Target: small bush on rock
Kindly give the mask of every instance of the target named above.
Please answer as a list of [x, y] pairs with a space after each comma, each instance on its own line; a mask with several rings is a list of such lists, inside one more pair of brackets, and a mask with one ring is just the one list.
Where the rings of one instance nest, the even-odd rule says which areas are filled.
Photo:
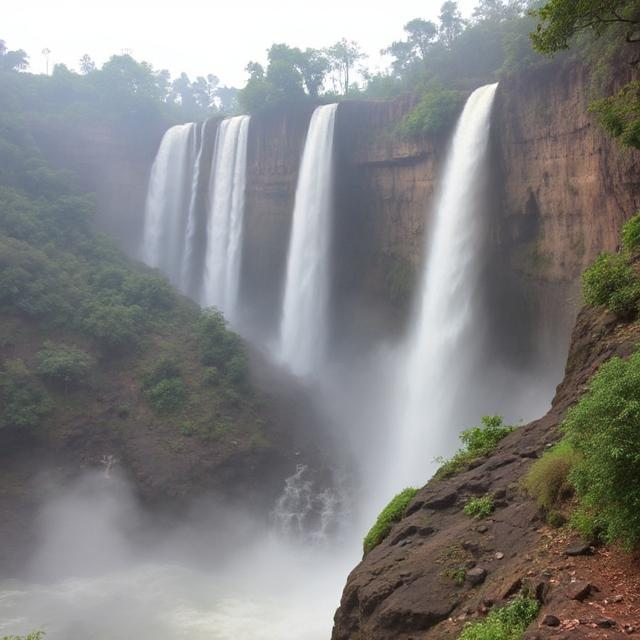
[[480, 498], [471, 498], [466, 504], [463, 510], [466, 515], [477, 519], [481, 519], [486, 517], [492, 513], [494, 509], [494, 497], [490, 493]]
[[519, 640], [527, 628], [535, 619], [538, 613], [539, 607], [537, 600], [524, 596], [519, 596], [509, 604], [499, 609], [493, 609], [483, 621], [467, 623], [458, 640]]
[[640, 211], [625, 223], [622, 230], [622, 244], [625, 250], [632, 253], [637, 252], [640, 248]]
[[401, 519], [409, 503], [416, 494], [418, 490], [414, 488], [405, 488], [402, 492], [396, 495], [382, 511], [379, 515], [375, 523], [364, 538], [363, 549], [365, 555], [383, 541], [389, 533], [393, 524]]
[[574, 492], [569, 480], [569, 473], [579, 459], [579, 455], [568, 442], [562, 441], [547, 452], [531, 466], [523, 480], [523, 486], [530, 495], [535, 498], [539, 507], [549, 512], [566, 498]]
[[627, 317], [635, 313], [640, 297], [640, 279], [633, 267], [629, 265], [624, 255], [616, 254], [602, 253], [588, 269], [583, 273], [582, 280], [583, 295], [586, 303], [592, 306], [604, 306], [619, 317]]
[[473, 427], [462, 432], [459, 437], [464, 446], [451, 459], [447, 460], [440, 458], [436, 460], [441, 463], [440, 469], [436, 472], [435, 477], [442, 478], [455, 474], [467, 467], [474, 460], [491, 452], [501, 440], [516, 428], [512, 426], [504, 425], [502, 417], [498, 416], [483, 416], [482, 421], [482, 426]]

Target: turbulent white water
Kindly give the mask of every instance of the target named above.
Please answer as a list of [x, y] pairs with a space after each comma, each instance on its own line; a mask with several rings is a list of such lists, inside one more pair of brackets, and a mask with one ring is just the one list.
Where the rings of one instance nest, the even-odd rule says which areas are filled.
[[189, 217], [194, 170], [197, 156], [195, 137], [196, 124], [191, 123], [172, 127], [164, 135], [152, 167], [146, 203], [144, 231], [141, 253], [141, 258], [149, 265], [158, 268], [170, 278], [174, 285], [180, 286], [183, 269], [182, 262], [185, 254], [186, 234]]
[[333, 135], [337, 104], [316, 107], [311, 119], [302, 158], [295, 198], [295, 202], [289, 248], [280, 332], [280, 357], [296, 375], [306, 376], [314, 372], [321, 363], [326, 347], [328, 327], [329, 271], [333, 192]]
[[402, 375], [404, 386], [400, 393], [399, 430], [396, 435], [399, 443], [398, 467], [394, 468], [397, 482], [420, 484], [424, 483], [435, 455], [444, 453], [452, 434], [465, 425], [455, 422], [464, 415], [463, 407], [477, 382], [470, 379], [478, 346], [473, 324], [479, 321], [475, 303], [486, 224], [482, 219], [491, 111], [497, 84], [480, 87], [470, 96], [458, 121], [449, 151], [431, 230], [415, 322], [408, 337], [405, 371]]
[[204, 306], [214, 306], [223, 311], [230, 321], [234, 320], [239, 286], [240, 272], [246, 178], [247, 144], [250, 118], [246, 115], [223, 120], [218, 129], [210, 182], [211, 203], [207, 226], [207, 243], [204, 279], [201, 301]]

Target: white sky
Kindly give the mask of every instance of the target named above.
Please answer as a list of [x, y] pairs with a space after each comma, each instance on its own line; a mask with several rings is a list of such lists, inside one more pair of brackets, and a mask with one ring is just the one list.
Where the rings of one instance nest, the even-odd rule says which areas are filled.
[[[24, 48], [30, 56], [31, 72], [44, 72], [45, 62], [41, 52], [45, 47], [51, 49], [50, 66], [60, 61], [77, 70], [80, 56], [87, 53], [100, 65], [112, 54], [128, 49], [136, 59], [149, 61], [156, 69], [167, 68], [174, 77], [184, 70], [191, 78], [213, 72], [223, 84], [242, 86], [246, 80], [244, 68], [249, 60], [265, 62], [267, 48], [274, 42], [283, 42], [292, 46], [323, 48], [344, 37], [357, 41], [371, 57], [364, 63], [373, 68], [386, 66], [378, 51], [402, 36], [402, 26], [412, 18], [436, 19], [442, 0], [313, 0], [305, 2], [289, 0], [208, 0], [154, 0], [0, 0], [0, 39], [4, 39], [10, 49]], [[463, 15], [468, 16], [477, 0], [458, 0]]]

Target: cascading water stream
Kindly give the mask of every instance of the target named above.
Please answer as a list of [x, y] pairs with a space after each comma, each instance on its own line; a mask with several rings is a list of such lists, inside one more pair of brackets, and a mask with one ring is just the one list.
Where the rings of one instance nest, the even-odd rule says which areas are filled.
[[210, 192], [212, 194], [207, 226], [207, 244], [203, 288], [200, 300], [204, 306], [215, 306], [222, 311], [232, 323], [235, 317], [240, 274], [246, 178], [247, 146], [250, 116], [238, 116], [222, 121], [218, 130], [211, 175]]
[[172, 127], [164, 135], [152, 167], [146, 203], [144, 231], [141, 255], [142, 260], [151, 266], [159, 268], [175, 285], [180, 286], [183, 269], [182, 263], [185, 252], [186, 229], [188, 224], [194, 169], [197, 157], [195, 135], [196, 125], [192, 123]]
[[280, 330], [280, 358], [296, 375], [306, 376], [314, 372], [321, 363], [325, 352], [328, 328], [329, 266], [330, 254], [331, 218], [333, 199], [333, 135], [337, 104], [316, 107], [311, 119], [303, 153], [297, 187], [289, 247], [283, 307]]
[[[192, 123], [173, 127], [165, 133], [152, 168], [147, 198], [143, 242], [141, 257], [148, 265], [159, 268], [182, 292], [197, 298], [204, 306], [217, 306], [232, 322], [235, 316], [240, 276], [245, 193], [248, 133], [250, 119], [247, 115], [224, 119], [218, 126], [214, 143], [208, 134], [209, 126], [216, 126], [214, 120], [200, 125]], [[207, 167], [211, 159], [210, 173]]]
[[474, 327], [478, 322], [477, 293], [486, 226], [482, 218], [485, 194], [490, 117], [497, 83], [479, 88], [471, 94], [458, 121], [449, 151], [432, 227], [415, 321], [406, 344], [405, 371], [400, 380], [405, 385], [399, 392], [399, 432], [394, 433], [399, 445], [398, 468], [394, 469], [394, 484], [399, 487], [399, 483], [423, 484], [435, 455], [447, 453], [458, 429], [465, 425], [457, 422], [465, 419], [465, 407], [469, 395], [473, 395], [471, 374], [479, 351], [478, 337]]

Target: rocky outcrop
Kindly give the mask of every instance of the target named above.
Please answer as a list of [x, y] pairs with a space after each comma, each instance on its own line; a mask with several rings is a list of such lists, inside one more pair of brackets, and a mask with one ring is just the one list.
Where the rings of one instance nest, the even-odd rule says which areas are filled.
[[[499, 606], [523, 588], [540, 600], [541, 610], [526, 638], [548, 639], [559, 626], [567, 638], [623, 638], [640, 618], [640, 598], [634, 586], [640, 575], [619, 552], [588, 549], [589, 553], [569, 555], [577, 546], [572, 538], [545, 525], [534, 502], [520, 489], [520, 480], [529, 466], [558, 436], [557, 425], [599, 365], [613, 355], [629, 355], [640, 337], [640, 326], [617, 323], [611, 315], [591, 309], [581, 312], [574, 333], [565, 377], [546, 416], [519, 429], [505, 438], [492, 454], [478, 461], [472, 468], [449, 479], [433, 481], [416, 494], [403, 516], [380, 545], [372, 550], [349, 575], [335, 619], [332, 640], [360, 640], [366, 638], [405, 640], [412, 638], [441, 640], [457, 638], [465, 622], [480, 619], [494, 606]], [[495, 510], [486, 520], [475, 520], [462, 513], [467, 499], [490, 493], [494, 496]]]

